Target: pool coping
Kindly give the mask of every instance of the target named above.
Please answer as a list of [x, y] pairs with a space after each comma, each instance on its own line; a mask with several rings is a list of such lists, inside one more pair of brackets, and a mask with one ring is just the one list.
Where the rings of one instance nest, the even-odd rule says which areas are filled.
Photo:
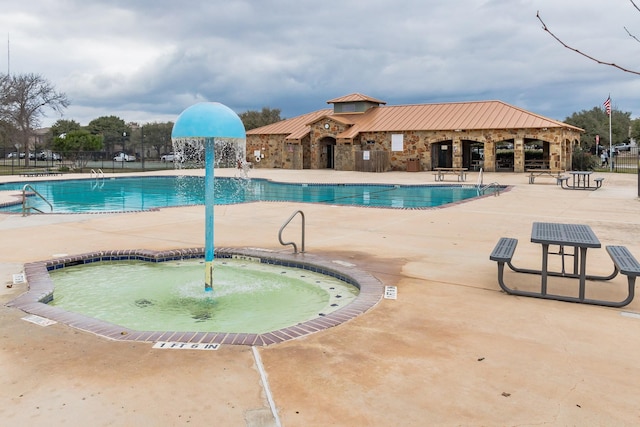
[[288, 267], [300, 268], [328, 275], [345, 281], [359, 288], [360, 292], [353, 302], [328, 314], [284, 328], [259, 334], [249, 333], [161, 331], [139, 331], [46, 304], [53, 299], [54, 286], [49, 271], [75, 265], [104, 261], [138, 260], [150, 262], [158, 262], [204, 258], [204, 248], [189, 248], [164, 251], [141, 250], [137, 249], [100, 251], [28, 263], [24, 265], [24, 275], [29, 288], [26, 292], [5, 305], [17, 308], [27, 313], [58, 322], [108, 339], [121, 341], [187, 343], [196, 344], [266, 346], [299, 338], [337, 326], [363, 314], [372, 308], [382, 299], [384, 292], [384, 284], [372, 275], [353, 266], [337, 263], [324, 257], [303, 253], [280, 253], [258, 248], [215, 248], [215, 258], [259, 258], [260, 262]]

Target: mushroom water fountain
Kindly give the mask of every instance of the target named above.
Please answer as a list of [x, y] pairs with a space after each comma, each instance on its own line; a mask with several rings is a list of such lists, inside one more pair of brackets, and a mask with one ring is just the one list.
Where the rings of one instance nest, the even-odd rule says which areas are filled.
[[[193, 105], [184, 110], [178, 117], [172, 129], [172, 144], [174, 148], [174, 152], [187, 162], [194, 157], [204, 161], [205, 169], [205, 291], [213, 291], [214, 256], [214, 189], [215, 167], [222, 159], [227, 163], [235, 164], [246, 161], [246, 134], [244, 126], [238, 115], [228, 107], [218, 102], [202, 102]], [[216, 160], [216, 151], [220, 153]]]

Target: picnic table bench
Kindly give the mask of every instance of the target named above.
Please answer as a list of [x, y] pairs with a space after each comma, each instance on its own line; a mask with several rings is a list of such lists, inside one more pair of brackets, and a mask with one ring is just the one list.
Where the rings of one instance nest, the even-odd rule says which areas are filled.
[[540, 159], [532, 159], [530, 160], [526, 160], [525, 163], [525, 168], [530, 169], [549, 169], [548, 162], [544, 160]]
[[549, 177], [554, 178], [558, 181], [555, 183], [559, 184], [562, 177], [562, 174], [566, 171], [559, 169], [532, 168], [534, 169], [526, 169], [526, 172], [529, 173], [529, 184], [535, 184], [535, 177]]
[[[634, 298], [636, 276], [640, 276], [640, 264], [625, 246], [606, 246], [607, 251], [613, 261], [614, 267], [613, 273], [605, 276], [586, 274], [586, 254], [588, 248], [601, 248], [600, 241], [588, 225], [575, 224], [534, 223], [532, 229], [531, 242], [542, 244], [542, 266], [540, 270], [534, 269], [520, 268], [513, 265], [512, 261], [518, 241], [513, 238], [501, 237], [490, 255], [490, 260], [498, 262], [498, 282], [502, 290], [508, 294], [564, 301], [599, 305], [613, 307], [622, 307], [629, 304]], [[604, 282], [615, 278], [619, 273], [628, 277], [628, 291], [625, 299], [613, 301], [606, 299], [599, 299], [587, 298], [585, 293], [586, 281]], [[532, 291], [511, 287], [506, 284], [504, 278], [504, 268], [506, 264], [513, 272], [541, 275], [541, 285], [539, 291]], [[547, 289], [547, 280], [548, 276], [578, 279], [578, 297], [568, 295], [549, 293]], [[548, 255], [558, 255], [562, 257], [562, 271], [548, 269]], [[564, 258], [568, 256], [573, 258], [573, 271], [565, 271]], [[557, 252], [548, 251], [551, 244], [559, 247]], [[567, 251], [566, 248], [573, 248], [573, 252]]]
[[604, 179], [603, 177], [596, 178], [593, 180], [595, 185], [591, 187], [590, 180], [590, 176], [592, 173], [592, 171], [570, 171], [569, 173], [573, 176], [572, 184], [569, 184], [569, 176], [558, 179], [558, 183], [562, 186], [563, 189], [580, 190], [597, 190], [602, 186]]
[[434, 169], [434, 179], [437, 181], [444, 181], [444, 177], [449, 174], [457, 176], [458, 181], [466, 181], [467, 168], [443, 168], [439, 167]]

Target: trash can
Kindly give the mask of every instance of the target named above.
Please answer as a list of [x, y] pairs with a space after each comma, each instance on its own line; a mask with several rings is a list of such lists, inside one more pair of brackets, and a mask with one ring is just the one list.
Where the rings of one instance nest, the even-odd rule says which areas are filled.
[[406, 168], [407, 172], [418, 172], [421, 170], [420, 161], [418, 158], [409, 158], [407, 161], [407, 166]]

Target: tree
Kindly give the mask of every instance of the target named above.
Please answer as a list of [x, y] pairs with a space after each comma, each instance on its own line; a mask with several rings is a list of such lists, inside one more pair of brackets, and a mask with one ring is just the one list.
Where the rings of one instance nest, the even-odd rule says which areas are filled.
[[160, 123], [155, 122], [146, 124], [140, 128], [143, 135], [141, 139], [147, 152], [145, 153], [145, 157], [149, 157], [149, 148], [153, 149], [157, 157], [166, 152], [172, 151], [171, 135], [174, 123], [170, 122]]
[[62, 154], [64, 158], [74, 160], [79, 163], [79, 167], [84, 167], [89, 159], [82, 153], [88, 151], [92, 152], [99, 151], [103, 148], [103, 139], [101, 135], [96, 135], [91, 133], [85, 129], [79, 129], [77, 130], [71, 130], [65, 133], [60, 133], [53, 139], [52, 148]]
[[631, 129], [631, 138], [635, 140], [636, 141], [640, 141], [640, 119], [636, 118], [637, 119], [632, 120]]
[[112, 115], [113, 116], [102, 116], [91, 121], [86, 128], [89, 132], [95, 135], [102, 135], [104, 147], [109, 154], [113, 153], [117, 144], [123, 145], [127, 137], [131, 135], [131, 129], [125, 124], [124, 120]]
[[15, 150], [15, 147], [13, 147], [12, 140], [16, 132], [15, 127], [10, 123], [4, 120], [0, 120], [0, 138], [2, 149], [2, 157], [6, 157], [7, 154]]
[[[582, 51], [567, 44], [561, 39], [553, 33], [542, 19], [539, 12], [537, 12], [536, 16], [543, 26], [543, 30], [549, 34], [558, 42], [564, 47], [592, 61], [602, 65], [606, 65], [631, 74], [640, 75], [640, 71], [636, 71], [628, 68], [623, 67], [613, 62], [603, 61], [593, 56]], [[625, 30], [629, 36], [637, 41], [640, 41], [637, 37], [630, 33], [628, 29], [625, 26]], [[640, 7], [637, 6], [634, 0], [630, 0], [631, 3], [636, 10], [640, 12]]]
[[82, 129], [82, 126], [77, 122], [73, 120], [68, 120], [60, 119], [53, 124], [50, 129], [50, 133], [52, 138], [52, 140], [61, 135], [66, 134], [73, 131], [77, 131]]
[[[595, 153], [596, 135], [599, 135], [599, 141], [602, 146], [609, 146], [609, 118], [604, 110], [599, 107], [594, 107], [593, 109], [580, 111], [565, 119], [565, 123], [582, 128], [585, 132], [581, 139], [582, 143], [582, 147]], [[629, 131], [631, 124], [631, 113], [612, 109], [612, 115], [616, 118], [612, 123], [612, 139], [611, 144], [627, 142], [629, 138]]]
[[[12, 124], [16, 130], [15, 141], [20, 148], [26, 152], [30, 150], [29, 141], [33, 129], [39, 127], [41, 117], [45, 116], [45, 110], [50, 109], [61, 114], [69, 104], [67, 97], [64, 93], [59, 92], [43, 77], [37, 74], [24, 74], [20, 75], [0, 75], [0, 118]], [[26, 159], [28, 164], [28, 155]]]
[[249, 110], [239, 115], [243, 123], [246, 130], [249, 130], [264, 126], [284, 120], [280, 117], [281, 109], [272, 109], [267, 107], [263, 107], [261, 111]]

